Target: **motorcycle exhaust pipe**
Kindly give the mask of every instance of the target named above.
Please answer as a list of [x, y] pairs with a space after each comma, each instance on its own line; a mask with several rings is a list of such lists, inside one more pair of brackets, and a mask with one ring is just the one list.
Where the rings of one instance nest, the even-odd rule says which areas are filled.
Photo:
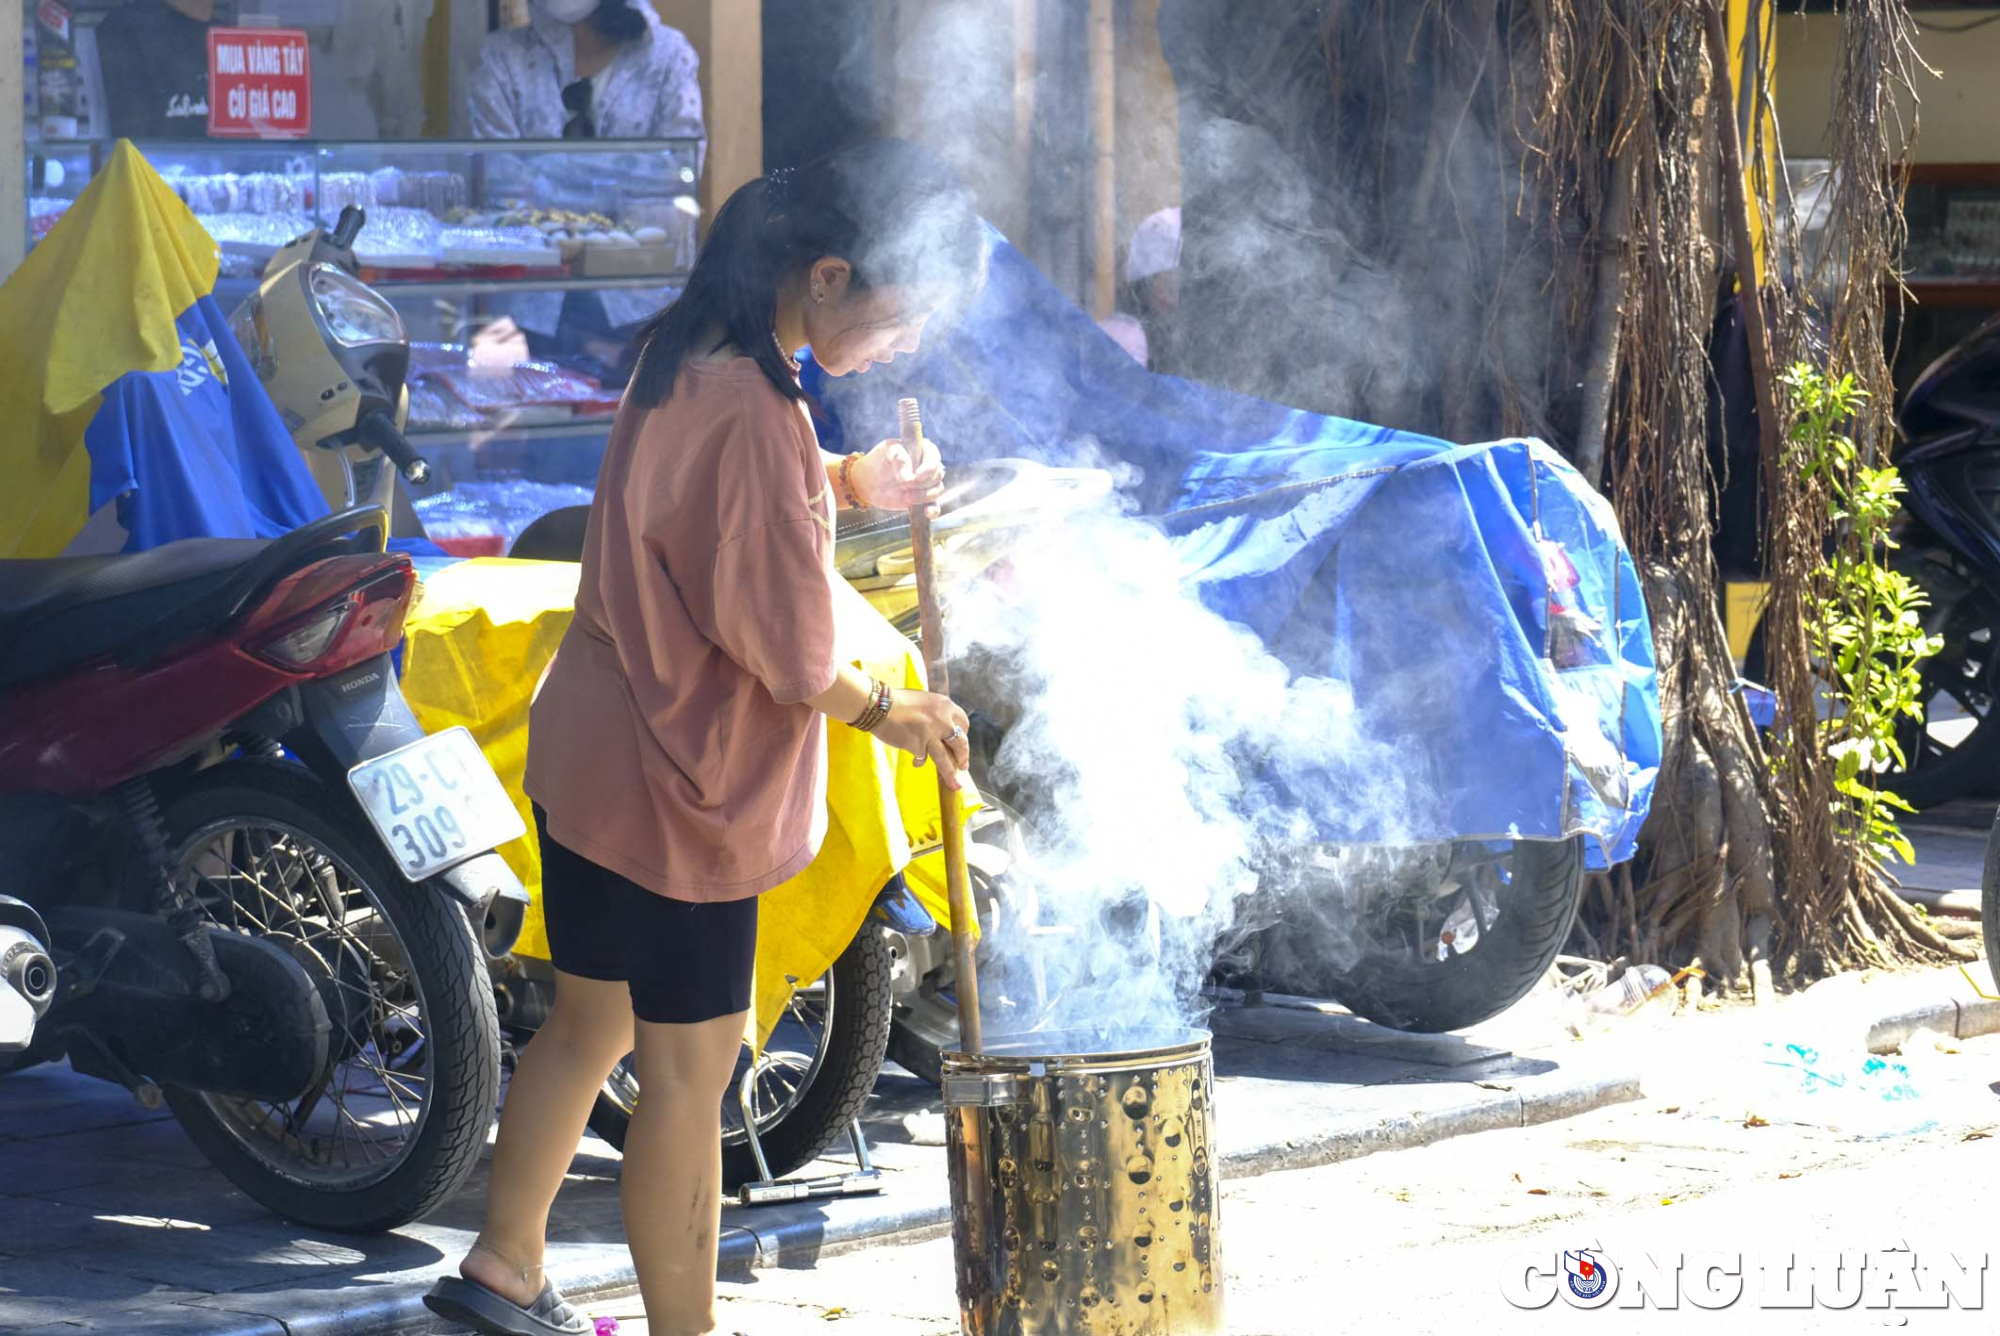
[[55, 996], [57, 976], [55, 964], [42, 942], [19, 927], [0, 924], [0, 979], [26, 1002], [38, 1020], [46, 1013]]

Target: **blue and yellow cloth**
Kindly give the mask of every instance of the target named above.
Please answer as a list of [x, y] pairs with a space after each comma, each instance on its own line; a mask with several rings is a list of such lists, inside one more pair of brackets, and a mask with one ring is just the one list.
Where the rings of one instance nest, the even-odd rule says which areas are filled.
[[254, 374], [211, 295], [218, 272], [217, 246], [180, 199], [129, 142], [121, 142], [75, 204], [0, 290], [0, 417], [10, 428], [0, 459], [0, 558], [59, 555], [98, 509], [117, 501], [131, 551], [189, 537], [275, 537], [325, 514], [327, 508], [277, 411]]

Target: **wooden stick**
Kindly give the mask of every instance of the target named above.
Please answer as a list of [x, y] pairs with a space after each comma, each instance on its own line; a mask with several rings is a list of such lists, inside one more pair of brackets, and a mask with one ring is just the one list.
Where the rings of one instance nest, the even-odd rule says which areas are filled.
[[[940, 765], [938, 779], [942, 819], [942, 837], [956, 969], [956, 991], [962, 1053], [978, 1054], [983, 1048], [977, 987], [974, 926], [976, 922], [966, 862], [964, 822], [959, 818], [959, 799]], [[948, 696], [949, 685], [944, 628], [937, 593], [931, 523], [927, 504], [912, 506], [909, 513], [928, 690]], [[913, 462], [921, 459], [923, 441], [919, 407], [915, 399], [906, 398], [899, 401], [900, 437]]]

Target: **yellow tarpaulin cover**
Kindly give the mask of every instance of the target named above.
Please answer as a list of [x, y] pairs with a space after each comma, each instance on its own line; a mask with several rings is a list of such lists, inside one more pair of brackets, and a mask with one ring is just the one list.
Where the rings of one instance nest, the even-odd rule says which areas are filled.
[[128, 141], [119, 141], [106, 164], [58, 224], [0, 289], [0, 419], [9, 431], [0, 455], [0, 557], [42, 557], [60, 554], [88, 519], [90, 462], [82, 439], [106, 388], [130, 372], [159, 372], [178, 366], [182, 356], [176, 318], [213, 290], [219, 266], [216, 245], [186, 206]]
[[[903, 869], [912, 891], [939, 923], [949, 924], [940, 856], [934, 854], [910, 863], [910, 850], [935, 845], [942, 830], [935, 772], [865, 734], [835, 723], [828, 728], [829, 822], [827, 838], [816, 860], [800, 875], [763, 896], [760, 912], [756, 994], [757, 1036], [761, 1044], [780, 1018], [796, 984], [817, 979], [855, 936], [882, 885]], [[406, 625], [403, 692], [428, 732], [461, 725], [471, 730], [528, 822], [528, 803], [521, 791], [531, 698], [571, 619], [579, 566], [481, 557], [426, 572], [419, 603]], [[837, 623], [845, 657], [894, 685], [920, 689], [924, 679], [911, 645], [844, 583], [836, 582]], [[499, 851], [536, 898], [515, 953], [546, 960], [548, 949], [539, 907], [540, 861], [531, 838]]]

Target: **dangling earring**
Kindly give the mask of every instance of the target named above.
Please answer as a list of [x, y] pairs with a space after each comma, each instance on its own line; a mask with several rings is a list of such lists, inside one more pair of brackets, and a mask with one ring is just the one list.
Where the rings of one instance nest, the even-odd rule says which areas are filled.
[[823, 304], [825, 295], [823, 289], [815, 282], [812, 290], [812, 294], [815, 304]]

